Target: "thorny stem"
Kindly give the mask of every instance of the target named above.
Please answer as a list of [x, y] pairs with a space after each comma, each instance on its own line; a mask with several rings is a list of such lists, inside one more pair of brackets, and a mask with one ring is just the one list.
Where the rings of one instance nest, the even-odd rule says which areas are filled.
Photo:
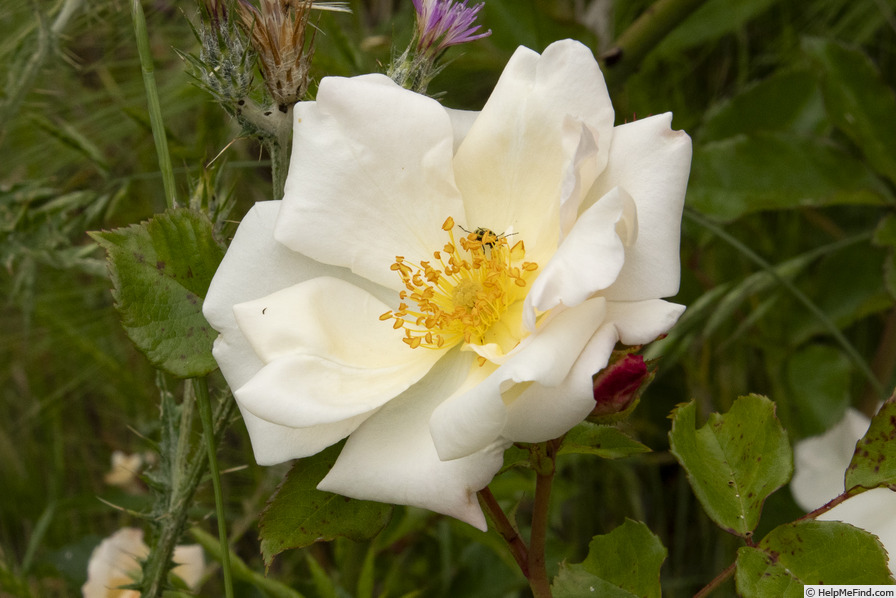
[[[164, 591], [175, 545], [181, 534], [186, 521], [187, 509], [204, 468], [197, 467], [206, 461], [197, 457], [199, 453], [190, 456], [187, 430], [191, 430], [194, 414], [195, 398], [190, 388], [184, 392], [180, 413], [180, 418], [175, 428], [177, 435], [173, 458], [168, 467], [169, 483], [169, 492], [164, 498], [164, 506], [162, 518], [159, 524], [160, 531], [142, 568], [142, 598], [158, 598]], [[163, 445], [174, 439], [166, 436], [166, 431], [170, 431], [167, 422], [175, 407], [174, 398], [164, 385], [164, 378], [158, 373], [159, 386], [162, 395], [161, 408], [161, 418], [163, 422]], [[197, 484], [191, 483], [195, 477]]]
[[512, 555], [524, 575], [528, 578], [528, 549], [525, 543], [498, 503], [491, 491], [486, 487], [478, 492], [481, 505], [492, 521], [496, 529], [508, 544]]
[[555, 458], [558, 441], [549, 441], [544, 443], [537, 444], [530, 446], [530, 461], [536, 473], [536, 484], [532, 523], [528, 557], [529, 583], [535, 598], [552, 598], [551, 589], [546, 567], [545, 552], [549, 514], [549, 505], [552, 483], [555, 471]]
[[[190, 451], [189, 432], [192, 426], [194, 401], [193, 392], [185, 392], [180, 422], [177, 426], [178, 433], [175, 460], [171, 474], [171, 484], [170, 495], [166, 498], [164, 518], [160, 522], [160, 532], [143, 567], [142, 598], [159, 598], [163, 593], [175, 546], [183, 532], [194, 494], [205, 473], [208, 460], [207, 454], [201, 450]], [[231, 418], [235, 404], [234, 400], [224, 399], [217, 405], [213, 418], [214, 439], [216, 444]], [[169, 396], [168, 401], [163, 399], [163, 409], [173, 408], [173, 399]]]

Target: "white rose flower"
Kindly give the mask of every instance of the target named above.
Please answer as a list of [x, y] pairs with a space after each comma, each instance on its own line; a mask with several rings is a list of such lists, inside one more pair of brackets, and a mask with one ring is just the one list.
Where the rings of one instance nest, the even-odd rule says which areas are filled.
[[[117, 589], [123, 586], [130, 585], [140, 578], [141, 572], [140, 559], [145, 559], [149, 554], [149, 548], [143, 541], [143, 530], [136, 528], [123, 528], [104, 540], [94, 549], [88, 562], [88, 580], [82, 587], [82, 598], [140, 598], [140, 591]], [[197, 588], [205, 570], [205, 561], [201, 545], [182, 545], [175, 548], [173, 560], [177, 565], [171, 571], [179, 577], [193, 590]]]
[[[864, 436], [870, 425], [870, 419], [855, 409], [849, 408], [842, 419], [824, 434], [799, 441], [794, 448], [794, 475], [790, 486], [794, 499], [800, 507], [809, 512], [821, 507], [844, 492], [845, 472], [850, 463], [858, 441]], [[886, 488], [875, 488], [852, 497], [817, 517], [818, 520], [841, 521], [863, 529], [876, 535], [890, 556], [889, 565], [891, 573], [896, 576], [896, 520], [896, 492]]]
[[259, 464], [271, 464], [311, 455], [349, 436], [338, 460], [318, 488], [352, 497], [422, 507], [486, 528], [476, 496], [501, 467], [503, 450], [513, 442], [542, 442], [562, 435], [594, 409], [592, 375], [605, 366], [616, 342], [632, 345], [650, 342], [670, 328], [685, 308], [660, 300], [678, 292], [680, 220], [691, 157], [690, 137], [670, 129], [671, 113], [651, 117], [613, 128], [614, 113], [600, 69], [587, 47], [569, 40], [551, 44], [542, 55], [521, 47], [515, 52], [481, 113], [449, 110], [431, 98], [405, 90], [383, 75], [323, 79], [315, 102], [296, 104], [293, 155], [283, 201], [257, 204], [244, 218], [208, 292], [203, 313], [220, 334], [213, 352], [242, 410]]

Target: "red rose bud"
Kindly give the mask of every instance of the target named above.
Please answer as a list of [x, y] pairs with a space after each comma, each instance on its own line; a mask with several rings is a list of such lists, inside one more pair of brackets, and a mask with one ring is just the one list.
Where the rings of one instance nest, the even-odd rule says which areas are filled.
[[599, 418], [622, 413], [633, 407], [642, 386], [650, 377], [646, 363], [641, 355], [628, 354], [619, 360], [611, 364], [594, 378], [593, 387], [594, 398], [596, 405], [590, 416]]

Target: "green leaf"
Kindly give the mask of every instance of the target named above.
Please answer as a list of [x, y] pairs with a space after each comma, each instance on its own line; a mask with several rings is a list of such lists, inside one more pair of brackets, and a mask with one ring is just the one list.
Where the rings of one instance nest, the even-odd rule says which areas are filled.
[[703, 428], [696, 429], [696, 403], [692, 402], [679, 406], [672, 414], [673, 422], [670, 434], [671, 450], [686, 471], [695, 494], [712, 520], [731, 533], [749, 538], [758, 523], [764, 500], [789, 480], [793, 470], [793, 458], [788, 438], [775, 415], [775, 405], [768, 399], [755, 394], [737, 399], [726, 415], [712, 414]]
[[700, 140], [704, 143], [743, 134], [750, 134], [762, 131], [789, 130], [794, 132], [811, 133], [825, 117], [816, 75], [808, 70], [789, 70], [779, 72], [751, 86], [732, 98], [716, 104], [710, 107], [699, 135]]
[[808, 39], [802, 45], [821, 71], [825, 103], [830, 117], [837, 127], [847, 134], [862, 151], [872, 168], [896, 183], [896, 120], [893, 116], [896, 112], [896, 96], [883, 80], [879, 71], [865, 54], [858, 50], [848, 48], [834, 41], [818, 39]]
[[786, 377], [790, 393], [789, 397], [795, 406], [797, 413], [788, 427], [790, 431], [804, 437], [821, 434], [838, 422], [849, 405], [850, 397], [850, 376], [852, 369], [852, 364], [848, 357], [835, 347], [813, 344], [802, 348], [790, 356], [786, 365]]
[[392, 509], [391, 505], [368, 501], [357, 500], [316, 489], [317, 485], [332, 467], [341, 449], [341, 445], [336, 445], [314, 456], [297, 461], [262, 513], [260, 524], [261, 549], [266, 565], [270, 566], [274, 557], [285, 550], [307, 546], [317, 541], [330, 541], [340, 536], [358, 541], [372, 538], [388, 523]]
[[803, 597], [803, 586], [809, 584], [835, 584], [839, 585], [864, 584], [889, 584], [893, 582], [888, 569], [886, 552], [872, 534], [843, 522], [806, 520], [783, 525], [774, 529], [755, 547], [741, 547], [738, 551], [735, 577], [738, 593], [746, 598], [764, 598], [770, 596]]
[[561, 563], [559, 572], [552, 582], [551, 591], [553, 598], [592, 598], [596, 597], [607, 598], [637, 598], [637, 596], [590, 573], [581, 565], [572, 565]]
[[609, 459], [616, 459], [646, 452], [650, 452], [650, 448], [632, 438], [616, 427], [604, 425], [599, 425], [588, 422], [582, 422], [567, 433], [557, 454], [590, 454]]
[[198, 377], [213, 371], [217, 366], [211, 352], [212, 344], [217, 335], [202, 315], [202, 303], [212, 278], [226, 250], [214, 237], [212, 225], [203, 213], [185, 209], [173, 209], [140, 224], [108, 231], [90, 233], [91, 237], [106, 250], [116, 306], [128, 336], [156, 367], [178, 377]]
[[624, 523], [607, 534], [594, 537], [589, 546], [589, 552], [583, 564], [585, 570], [605, 580], [638, 596], [650, 598], [660, 598], [660, 569], [667, 555], [667, 551], [658, 538], [644, 523], [627, 519]]
[[775, 0], [739, 0], [735, 3], [728, 0], [708, 0], [687, 19], [672, 31], [658, 48], [657, 52], [667, 55], [680, 52], [688, 48], [708, 43], [730, 33], [738, 31], [748, 22], [762, 13], [775, 3]]
[[625, 598], [635, 596], [649, 598], [659, 598], [661, 594], [660, 579], [660, 568], [667, 555], [666, 549], [645, 524], [627, 519], [624, 524], [605, 535], [595, 536], [590, 543], [588, 555], [580, 565], [562, 565], [559, 575], [552, 582], [552, 591], [555, 598], [572, 598], [602, 596]]
[[846, 472], [845, 486], [848, 490], [858, 486], [866, 488], [887, 487], [896, 491], [896, 395], [884, 403], [876, 415], [872, 418], [870, 426], [864, 437], [858, 441], [854, 454]]
[[856, 159], [842, 148], [823, 139], [783, 133], [758, 133], [750, 136], [742, 135], [696, 147], [687, 199], [690, 206], [704, 214], [724, 220], [732, 220], [749, 213], [765, 210], [780, 210], [808, 206], [851, 204], [879, 205], [890, 201], [890, 193], [861, 160]]
[[504, 452], [502, 468], [499, 473], [503, 473], [512, 469], [520, 467], [523, 468], [530, 468], [530, 453], [528, 449], [522, 446], [512, 445]]

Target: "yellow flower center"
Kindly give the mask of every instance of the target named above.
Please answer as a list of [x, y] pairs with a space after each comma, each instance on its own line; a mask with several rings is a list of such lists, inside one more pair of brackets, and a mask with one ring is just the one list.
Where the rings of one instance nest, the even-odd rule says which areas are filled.
[[[525, 297], [527, 281], [538, 267], [536, 263], [523, 261], [525, 250], [522, 239], [510, 246], [508, 236], [483, 228], [479, 228], [456, 241], [454, 235], [455, 221], [449, 217], [441, 227], [450, 236], [442, 251], [433, 252], [434, 262], [422, 261], [418, 264], [410, 263], [399, 255], [390, 270], [397, 272], [406, 288], [400, 292], [401, 302], [397, 310], [384, 313], [380, 318], [384, 321], [393, 320], [393, 329], [404, 329], [404, 342], [411, 347], [446, 348], [461, 342], [482, 344], [489, 330], [505, 313], [511, 305]], [[412, 308], [407, 301], [417, 305]]]

